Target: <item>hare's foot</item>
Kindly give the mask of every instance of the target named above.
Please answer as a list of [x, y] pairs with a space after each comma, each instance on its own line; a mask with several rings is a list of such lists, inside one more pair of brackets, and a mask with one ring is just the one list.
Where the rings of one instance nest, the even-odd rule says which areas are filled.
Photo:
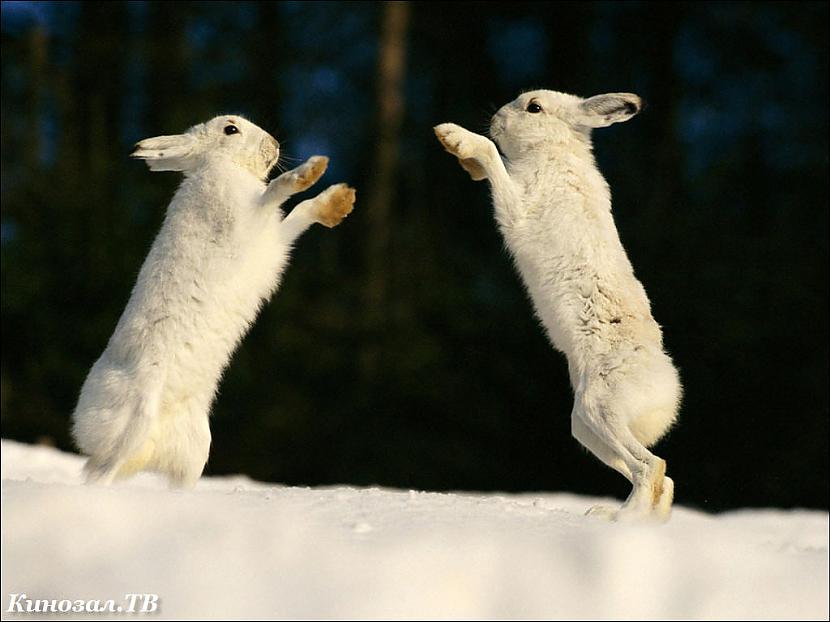
[[487, 156], [489, 145], [492, 143], [487, 138], [469, 131], [453, 123], [445, 123], [439, 125], [434, 128], [435, 135], [447, 151], [461, 160], [475, 159]]
[[305, 163], [294, 169], [286, 173], [291, 184], [294, 192], [300, 192], [306, 190], [319, 180], [319, 179], [327, 169], [329, 158], [325, 156], [311, 156]]
[[671, 515], [674, 492], [674, 484], [672, 479], [668, 477], [665, 477], [663, 483], [663, 490], [660, 498], [654, 507], [654, 511], [655, 517], [662, 522], [668, 521]]
[[651, 469], [650, 476], [645, 481], [635, 485], [627, 500], [619, 509], [601, 505], [593, 506], [585, 513], [588, 517], [624, 522], [629, 521], [651, 521], [666, 522], [670, 519], [674, 488], [674, 484], [671, 478], [665, 476], [665, 461], [658, 458]]
[[202, 474], [204, 468], [204, 464], [197, 464], [186, 468], [171, 469], [167, 472], [168, 486], [171, 490], [180, 489], [191, 489], [195, 487]]
[[263, 206], [280, 206], [291, 196], [308, 188], [316, 182], [324, 173], [328, 164], [328, 158], [324, 156], [313, 156], [300, 166], [284, 173], [270, 182], [260, 201]]
[[490, 140], [482, 136], [475, 134], [457, 125], [450, 123], [435, 126], [434, 131], [437, 137], [447, 151], [458, 158], [459, 163], [474, 181], [478, 181], [488, 178], [488, 173], [483, 163], [494, 148]]
[[355, 190], [345, 184], [337, 184], [328, 188], [314, 199], [314, 217], [315, 221], [330, 228], [337, 226], [353, 209], [356, 196]]
[[599, 505], [589, 508], [584, 515], [594, 518], [607, 521], [622, 522], [652, 522], [650, 521], [665, 522], [668, 520], [670, 513], [665, 515], [659, 513], [657, 509], [650, 510], [646, 507], [640, 506], [624, 505], [620, 508], [615, 508], [608, 506]]
[[585, 515], [590, 517], [608, 521], [615, 521], [619, 512], [618, 508], [602, 505], [594, 505], [585, 512]]
[[118, 465], [112, 461], [104, 458], [96, 457], [90, 457], [83, 466], [83, 473], [85, 484], [93, 484], [108, 485], [112, 484], [116, 477], [118, 470]]
[[652, 498], [652, 505], [656, 506], [663, 495], [665, 483], [666, 464], [665, 460], [658, 458], [650, 472], [649, 481]]
[[617, 520], [631, 520], [656, 519], [665, 522], [670, 514], [671, 500], [673, 496], [673, 481], [665, 476], [666, 464], [664, 460], [656, 458], [646, 473], [645, 477], [636, 482], [629, 497], [620, 509]]
[[155, 450], [155, 442], [149, 438], [143, 445], [139, 451], [132, 455], [122, 463], [118, 469], [115, 479], [119, 480], [128, 478], [145, 469], [152, 460]]

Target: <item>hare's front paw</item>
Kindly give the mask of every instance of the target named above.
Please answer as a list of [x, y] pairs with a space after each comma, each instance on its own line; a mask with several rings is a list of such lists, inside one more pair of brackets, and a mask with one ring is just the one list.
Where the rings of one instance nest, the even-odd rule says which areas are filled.
[[309, 188], [320, 178], [327, 169], [329, 158], [325, 156], [311, 156], [305, 163], [298, 167], [287, 173], [292, 184], [294, 192], [300, 192]]
[[465, 129], [453, 123], [445, 123], [437, 126], [434, 129], [436, 136], [448, 152], [462, 160], [465, 160], [482, 156], [486, 151], [489, 142], [487, 138], [476, 134]]
[[337, 184], [328, 188], [315, 199], [315, 221], [330, 228], [337, 226], [352, 211], [356, 196], [356, 190], [344, 184]]

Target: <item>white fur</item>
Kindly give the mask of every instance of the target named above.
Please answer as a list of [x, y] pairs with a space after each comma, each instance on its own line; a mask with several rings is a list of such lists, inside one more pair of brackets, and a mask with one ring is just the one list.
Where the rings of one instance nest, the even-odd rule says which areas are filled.
[[490, 179], [496, 220], [553, 346], [566, 355], [575, 398], [571, 424], [574, 437], [602, 461], [625, 476], [633, 485], [632, 493], [620, 510], [593, 508], [589, 513], [618, 519], [648, 516], [668, 520], [673, 496], [673, 482], [665, 476], [665, 462], [645, 449], [661, 438], [675, 421], [681, 395], [678, 373], [662, 346], [661, 329], [651, 315], [649, 299], [636, 277], [619, 238], [611, 212], [610, 191], [592, 155], [591, 129], [630, 119], [642, 107], [639, 96], [618, 92], [586, 99], [551, 91], [532, 91], [501, 108], [492, 118], [491, 135], [496, 143], [451, 123], [436, 126], [436, 135], [474, 179]]
[[[151, 169], [183, 171], [185, 178], [172, 199], [163, 224], [140, 271], [133, 293], [102, 356], [95, 362], [83, 386], [73, 418], [73, 434], [79, 448], [90, 457], [85, 467], [88, 481], [107, 483], [145, 469], [167, 474], [172, 485], [191, 486], [198, 480], [208, 457], [210, 442], [208, 415], [221, 376], [235, 348], [265, 302], [277, 288], [294, 239], [315, 221], [332, 226], [350, 211], [355, 192], [342, 185], [333, 186], [315, 198], [302, 202], [284, 219], [279, 206], [292, 194], [310, 186], [324, 172], [328, 159], [318, 156], [267, 184], [267, 176], [279, 157], [279, 143], [258, 127], [237, 115], [217, 117], [180, 135], [151, 138], [140, 142], [132, 156], [146, 160]], [[224, 132], [230, 124], [239, 131], [229, 135]]]

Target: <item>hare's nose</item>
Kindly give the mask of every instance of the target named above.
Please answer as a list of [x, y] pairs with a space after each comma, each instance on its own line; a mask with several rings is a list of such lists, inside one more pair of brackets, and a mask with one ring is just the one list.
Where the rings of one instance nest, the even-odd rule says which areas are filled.
[[279, 151], [280, 147], [280, 145], [278, 141], [274, 138], [273, 137], [269, 137], [271, 143], [276, 150]]

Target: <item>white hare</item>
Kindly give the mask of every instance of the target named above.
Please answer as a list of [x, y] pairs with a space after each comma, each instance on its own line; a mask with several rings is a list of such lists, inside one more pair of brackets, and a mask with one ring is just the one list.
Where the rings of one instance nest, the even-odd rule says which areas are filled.
[[342, 183], [332, 186], [314, 198], [301, 202], [285, 218], [279, 207], [291, 195], [311, 187], [326, 170], [328, 159], [319, 155], [268, 183], [266, 178], [279, 157], [279, 143], [256, 125], [237, 115], [216, 117], [179, 135], [149, 138], [138, 143], [132, 157], [144, 159], [153, 171], [183, 171], [184, 177], [167, 210], [166, 217], [143, 265], [129, 301], [103, 354], [94, 364], [82, 388], [73, 417], [73, 435], [79, 448], [90, 457], [85, 466], [87, 481], [105, 483], [148, 469], [168, 475], [171, 486], [195, 486], [207, 460], [210, 445], [209, 412], [223, 370], [261, 306], [277, 288], [294, 240], [315, 221], [333, 228], [352, 210], [356, 192]]
[[490, 180], [496, 220], [553, 346], [566, 355], [575, 399], [572, 415], [572, 435], [599, 459], [626, 477], [634, 488], [621, 508], [592, 507], [588, 513], [615, 519], [646, 517], [669, 520], [674, 484], [665, 474], [666, 463], [646, 449], [660, 439], [675, 421], [682, 393], [678, 373], [663, 348], [661, 329], [651, 315], [650, 304], [621, 243], [612, 217], [609, 187], [597, 167], [592, 152], [591, 129], [630, 119], [642, 109], [640, 97], [627, 93], [612, 93], [585, 99], [553, 91], [541, 90], [524, 93], [493, 115], [490, 131], [492, 141], [448, 122], [434, 129], [447, 151], [456, 156], [474, 180]]

